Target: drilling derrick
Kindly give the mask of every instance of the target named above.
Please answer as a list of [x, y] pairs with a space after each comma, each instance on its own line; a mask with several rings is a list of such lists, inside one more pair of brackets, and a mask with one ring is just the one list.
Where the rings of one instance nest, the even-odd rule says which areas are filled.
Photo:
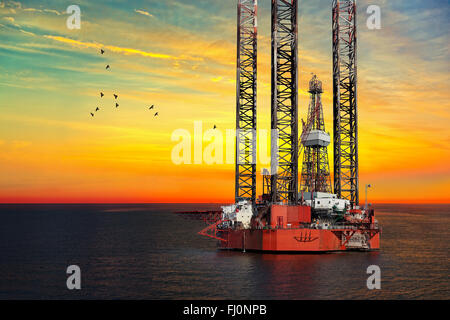
[[327, 147], [330, 143], [330, 138], [329, 134], [325, 132], [325, 126], [321, 99], [322, 89], [322, 82], [317, 79], [315, 74], [309, 84], [310, 100], [307, 123], [303, 134], [304, 138], [302, 142], [304, 149], [304, 153], [301, 177], [301, 185], [300, 190], [306, 192], [318, 192], [331, 193], [331, 184], [328, 157]]
[[250, 201], [254, 207], [256, 199], [256, 108], [257, 76], [257, 0], [238, 0], [237, 55], [237, 71], [236, 118], [236, 150], [235, 201], [238, 203], [243, 200]]
[[334, 134], [334, 191], [337, 195], [337, 197], [349, 200], [352, 207], [359, 205], [358, 181], [358, 151], [357, 118], [357, 60], [356, 51], [357, 47], [356, 34], [356, 0], [333, 0], [332, 11], [333, 49], [333, 104], [334, 126], [333, 130]]
[[272, 0], [272, 79], [271, 124], [272, 132], [276, 130], [278, 137], [272, 136], [272, 170], [271, 193], [272, 203], [281, 202], [289, 204], [297, 204], [298, 198], [298, 122], [297, 99], [297, 18], [297, 0]]

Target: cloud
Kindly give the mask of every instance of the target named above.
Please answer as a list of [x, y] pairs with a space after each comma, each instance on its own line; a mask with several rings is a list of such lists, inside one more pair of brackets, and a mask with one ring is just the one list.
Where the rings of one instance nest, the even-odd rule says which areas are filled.
[[[17, 30], [23, 33], [28, 35], [35, 36], [35, 34], [31, 32], [21, 29], [20, 25], [16, 23], [14, 18], [12, 17], [4, 17], [2, 18], [10, 23], [8, 24], [17, 28], [13, 28], [9, 27], [11, 29]], [[1, 24], [0, 25], [1, 26], [6, 27], [5, 25]]]
[[28, 35], [35, 36], [35, 34], [31, 32], [23, 30], [24, 29], [20, 29], [20, 33], [21, 32]]
[[18, 10], [19, 9], [23, 7], [22, 6], [20, 2], [18, 2], [10, 0], [9, 2], [8, 0], [8, 4], [11, 5], [15, 6]]
[[29, 7], [31, 8], [24, 8], [23, 11], [27, 12], [31, 12], [48, 13], [52, 13], [58, 15], [64, 14], [64, 12], [62, 13], [56, 10], [52, 9], [41, 9], [33, 8]]
[[12, 23], [14, 23], [15, 19], [12, 17], [3, 17], [3, 19], [8, 21]]
[[94, 43], [84, 42], [63, 37], [60, 36], [44, 35], [44, 37], [50, 39], [61, 42], [73, 45], [74, 46], [78, 46], [90, 48], [96, 48], [98, 49], [103, 48], [109, 50], [113, 52], [121, 53], [127, 55], [138, 55], [151, 58], [173, 60], [202, 60], [199, 58], [184, 56], [176, 56], [151, 52], [148, 52], [136, 49], [130, 48], [126, 48], [108, 45], [104, 45], [99, 43]]
[[26, 8], [24, 9], [23, 10], [23, 11], [30, 12], [43, 12], [43, 10], [34, 8]]
[[16, 27], [21, 27], [14, 21], [16, 20], [12, 17], [8, 17], [10, 16], [6, 17], [3, 17], [4, 20], [8, 21], [10, 25], [12, 25]]
[[133, 10], [137, 13], [142, 14], [140, 15], [145, 15], [149, 17], [153, 17], [153, 15], [148, 12], [147, 12], [143, 10], [134, 9], [136, 10]]
[[45, 9], [42, 11], [46, 12], [53, 13], [57, 15], [58, 15], [62, 14], [56, 10], [50, 9]]

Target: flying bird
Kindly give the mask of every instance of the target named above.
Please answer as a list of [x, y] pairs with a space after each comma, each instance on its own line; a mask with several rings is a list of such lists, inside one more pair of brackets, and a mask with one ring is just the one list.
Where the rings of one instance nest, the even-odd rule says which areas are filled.
[[214, 125], [213, 129], [216, 129], [216, 125]]
[[95, 111], [99, 111], [100, 110], [98, 106]]
[[110, 66], [108, 65], [107, 64], [106, 69], [110, 69]]
[[154, 108], [154, 105], [153, 105], [149, 107], [149, 111], [150, 110]]
[[116, 103], [116, 108], [120, 106], [118, 105], [120, 104]]
[[155, 118], [158, 114], [158, 112], [157, 112], [154, 114]]
[[100, 96], [103, 97], [104, 96], [103, 92], [100, 92]]
[[118, 96], [119, 95], [113, 94], [115, 99], [119, 98], [118, 97]]
[[90, 113], [92, 117], [94, 117], [94, 113], [90, 112], [92, 113]]
[[105, 51], [102, 49], [100, 50], [101, 54], [104, 54]]

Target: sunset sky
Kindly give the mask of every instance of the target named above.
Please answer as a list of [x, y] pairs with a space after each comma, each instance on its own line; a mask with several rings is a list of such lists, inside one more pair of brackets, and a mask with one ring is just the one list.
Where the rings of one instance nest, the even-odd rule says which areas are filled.
[[[216, 125], [221, 132], [234, 128], [235, 112], [236, 0], [55, 1], [0, 1], [0, 203], [71, 202], [77, 203], [94, 202], [232, 202], [234, 195], [234, 164], [173, 164], [171, 151], [177, 143], [170, 139], [175, 129], [184, 129], [194, 134], [194, 121], [202, 121], [204, 131]], [[364, 184], [372, 184], [370, 202], [450, 203], [450, 67], [449, 52], [450, 8], [447, 0], [410, 1], [362, 0], [358, 2], [358, 71], [360, 198], [364, 202]], [[332, 133], [331, 0], [300, 0], [299, 8], [299, 118], [305, 118], [308, 104], [307, 84], [313, 71], [324, 83], [323, 103], [327, 130]], [[270, 0], [260, 0], [258, 15], [258, 129], [270, 128]], [[81, 30], [71, 30], [66, 27], [66, 7], [75, 3], [81, 7]], [[368, 30], [366, 8], [373, 4], [381, 7], [381, 30]], [[120, 107], [115, 109], [113, 93], [117, 93]], [[158, 118], [147, 107], [153, 104], [159, 113]], [[333, 150], [329, 147], [331, 169]], [[105, 55], [99, 55], [100, 47], [106, 50]], [[262, 182], [258, 176], [258, 193]], [[90, 117], [97, 106], [100, 110]]]

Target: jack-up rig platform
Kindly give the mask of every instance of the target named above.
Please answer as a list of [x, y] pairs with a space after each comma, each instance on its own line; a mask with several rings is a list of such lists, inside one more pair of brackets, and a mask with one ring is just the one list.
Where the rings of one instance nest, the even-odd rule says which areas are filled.
[[[271, 170], [263, 169], [263, 194], [256, 197], [256, 117], [257, 45], [257, 0], [238, 0], [236, 127], [235, 203], [215, 211], [176, 212], [182, 216], [203, 220], [209, 225], [198, 233], [217, 240], [219, 249], [248, 250], [270, 252], [326, 252], [352, 250], [379, 250], [381, 230], [372, 209], [365, 205], [362, 209], [359, 205], [358, 156], [356, 21], [356, 0], [332, 0], [333, 95], [333, 135], [334, 169], [333, 194], [328, 159], [327, 147], [331, 142], [330, 136], [325, 130], [322, 102], [321, 103], [322, 83], [314, 74], [309, 84], [310, 100], [306, 122], [302, 121], [302, 133], [298, 138], [298, 53], [297, 0], [272, 0], [272, 79], [271, 124], [272, 133], [271, 150]], [[298, 160], [303, 153], [303, 159], [299, 184], [299, 169]]]

